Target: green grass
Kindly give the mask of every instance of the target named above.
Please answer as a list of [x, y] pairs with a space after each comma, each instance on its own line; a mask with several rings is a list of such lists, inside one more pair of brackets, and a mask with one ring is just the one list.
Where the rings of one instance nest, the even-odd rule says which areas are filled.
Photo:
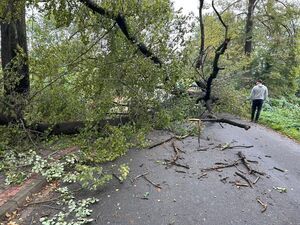
[[297, 103], [295, 104], [288, 102], [284, 99], [274, 99], [270, 101], [270, 104], [266, 104], [264, 109], [261, 114], [260, 121], [265, 125], [285, 135], [298, 141], [300, 141], [300, 107]]

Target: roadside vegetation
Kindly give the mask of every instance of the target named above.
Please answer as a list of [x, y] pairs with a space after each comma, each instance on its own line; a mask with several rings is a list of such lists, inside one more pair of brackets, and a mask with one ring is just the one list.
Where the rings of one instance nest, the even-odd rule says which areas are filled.
[[269, 103], [266, 104], [262, 113], [261, 120], [262, 123], [271, 128], [285, 135], [298, 141], [300, 141], [300, 103], [299, 99], [294, 98], [290, 100], [287, 99], [283, 97], [279, 99], [270, 99]]

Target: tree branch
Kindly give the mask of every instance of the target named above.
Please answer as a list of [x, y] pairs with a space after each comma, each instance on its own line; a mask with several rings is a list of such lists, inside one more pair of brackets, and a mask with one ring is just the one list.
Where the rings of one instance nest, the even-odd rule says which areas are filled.
[[116, 22], [120, 29], [127, 39], [131, 44], [136, 45], [140, 52], [147, 58], [148, 58], [154, 62], [152, 63], [162, 66], [162, 61], [149, 50], [146, 46], [146, 45], [138, 41], [137, 38], [129, 33], [128, 26], [125, 18], [121, 12], [116, 15], [111, 11], [105, 9], [98, 5], [94, 2], [91, 0], [78, 0], [82, 3], [89, 8], [94, 12], [96, 12], [101, 15]]

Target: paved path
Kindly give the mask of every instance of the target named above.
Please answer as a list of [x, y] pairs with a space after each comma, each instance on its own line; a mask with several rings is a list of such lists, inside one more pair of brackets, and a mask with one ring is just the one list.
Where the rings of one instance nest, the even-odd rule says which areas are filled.
[[[149, 150], [131, 150], [126, 156], [114, 163], [119, 164], [123, 162], [128, 162], [131, 169], [130, 177], [133, 178], [142, 173], [149, 172], [147, 178], [153, 182], [161, 185], [161, 189], [155, 187], [143, 178], [139, 178], [132, 184], [129, 178], [125, 183], [120, 184], [115, 180], [101, 190], [89, 194], [82, 192], [79, 197], [95, 196], [100, 199], [99, 203], [93, 206], [93, 217], [97, 220], [91, 224], [102, 225], [106, 224], [117, 225], [201, 225], [286, 225], [291, 224], [300, 225], [300, 145], [274, 132], [255, 124], [250, 130], [246, 131], [226, 124], [223, 129], [219, 124], [207, 124], [207, 128], [204, 130], [200, 144], [201, 148], [209, 147], [208, 151], [197, 151], [199, 147], [197, 137], [189, 137], [181, 141], [175, 141], [175, 145], [187, 153], [180, 153], [181, 158], [178, 163], [189, 166], [190, 170], [176, 166], [166, 169], [163, 163], [165, 159], [171, 159], [174, 154], [173, 148], [170, 142], [164, 144]], [[208, 177], [202, 177], [201, 169], [213, 166], [217, 162], [229, 163], [238, 159], [237, 152], [242, 151], [248, 159], [255, 160], [258, 164], [251, 163], [251, 166], [267, 174], [259, 179], [254, 188], [246, 187], [237, 188], [232, 182], [238, 181], [246, 183], [234, 173], [238, 170], [234, 167], [224, 169], [220, 171], [206, 172]], [[231, 142], [235, 142], [231, 145], [254, 145], [253, 149], [237, 148], [220, 151], [217, 145]], [[158, 130], [150, 138], [156, 142], [169, 138], [170, 134]], [[268, 205], [267, 210], [261, 213], [262, 206], [257, 202], [257, 198]], [[287, 193], [280, 193], [272, 187], [287, 187]], [[244, 165], [238, 165], [239, 170], [246, 171]], [[273, 168], [274, 166], [288, 171], [281, 172]], [[255, 176], [246, 174], [251, 180], [255, 180]], [[225, 184], [219, 180], [227, 177]]]
[[[97, 195], [101, 199], [99, 204], [94, 206], [94, 216], [97, 220], [94, 224], [120, 224], [125, 225], [129, 224], [162, 225], [172, 224], [189, 225], [203, 224], [212, 225], [246, 224], [250, 225], [271, 225], [300, 224], [300, 166], [300, 145], [274, 132], [255, 124], [249, 131], [227, 125], [222, 128], [217, 124], [207, 126], [202, 136], [201, 147], [210, 146], [209, 151], [199, 152], [197, 138], [188, 138], [182, 141], [176, 141], [176, 145], [187, 153], [181, 155], [184, 159], [179, 160], [180, 163], [189, 165], [189, 170], [174, 166], [168, 169], [161, 162], [172, 157], [173, 151], [170, 143], [148, 150], [133, 150], [121, 161], [130, 159], [131, 177], [134, 177], [149, 170], [148, 178], [162, 186], [161, 191], [141, 178], [132, 185], [129, 181], [121, 185], [116, 183]], [[202, 175], [201, 168], [211, 167], [215, 162], [231, 162], [238, 159], [236, 152], [241, 151], [250, 159], [258, 161], [256, 168], [268, 174], [261, 178], [253, 188], [243, 187], [239, 189], [228, 181], [243, 180], [234, 175], [236, 168], [225, 169], [221, 172], [207, 172], [208, 178], [197, 179]], [[214, 146], [235, 141], [234, 145], [255, 145], [252, 149], [229, 149], [222, 152]], [[268, 205], [267, 211], [261, 213], [262, 206], [256, 201], [257, 196]], [[287, 187], [287, 193], [280, 193], [272, 187]], [[153, 139], [164, 138], [165, 133], [154, 134]], [[288, 172], [283, 173], [273, 168], [274, 166], [288, 170]], [[140, 199], [145, 194], [149, 193], [148, 200]], [[219, 180], [228, 176], [227, 183], [223, 183]], [[242, 170], [247, 171], [243, 166], [238, 166]], [[254, 176], [247, 176], [253, 180]], [[181, 173], [177, 171], [184, 171], [187, 173]]]

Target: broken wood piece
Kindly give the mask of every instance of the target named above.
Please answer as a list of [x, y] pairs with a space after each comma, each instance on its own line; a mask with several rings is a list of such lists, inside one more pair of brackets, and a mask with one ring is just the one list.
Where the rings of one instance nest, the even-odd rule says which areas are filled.
[[235, 185], [239, 187], [248, 187], [250, 186], [246, 183], [234, 182]]
[[173, 157], [172, 161], [175, 162], [179, 159], [179, 152], [177, 147], [175, 145], [173, 141], [172, 144], [175, 155]]
[[238, 162], [236, 161], [230, 164], [226, 163], [219, 165], [208, 168], [201, 169], [201, 172], [204, 172], [216, 170], [218, 171], [218, 170], [230, 167], [234, 167], [234, 166], [238, 165]]
[[115, 177], [119, 182], [121, 185], [123, 182], [124, 181], [120, 179], [117, 175], [113, 173], [113, 175], [112, 173], [113, 177]]
[[189, 169], [191, 168], [187, 165], [183, 165], [179, 163], [176, 162], [179, 158], [180, 160], [179, 155], [179, 151], [177, 147], [175, 146], [174, 141], [172, 144], [175, 155], [173, 156], [171, 160], [167, 159], [164, 159], [165, 163], [166, 161], [167, 166], [166, 168], [173, 166], [173, 165], [187, 169]]
[[203, 178], [207, 178], [207, 173], [205, 173], [201, 174], [198, 178], [199, 179]]
[[161, 189], [162, 187], [161, 188], [160, 184], [157, 184], [153, 182], [146, 177], [146, 175], [142, 175], [143, 178], [152, 185], [157, 188]]
[[182, 140], [190, 136], [190, 134], [186, 134], [188, 135], [178, 136], [177, 135], [175, 136], [173, 137], [179, 140]]
[[227, 181], [227, 179], [230, 177], [225, 177], [219, 180], [221, 181], [221, 182], [225, 184]]
[[185, 154], [186, 152], [183, 150], [182, 150], [176, 146], [174, 142], [172, 142], [172, 144], [175, 154], [179, 154], [177, 153], [180, 152]]
[[233, 146], [230, 146], [230, 148], [252, 148], [255, 146], [251, 145], [237, 145]]
[[252, 182], [246, 177], [242, 174], [238, 172], [235, 172], [235, 174], [239, 176], [245, 180], [249, 185], [252, 189], [253, 187]]
[[131, 179], [131, 183], [133, 183], [139, 178], [148, 174], [150, 172], [146, 172], [142, 174], [136, 176], [135, 178]]
[[284, 170], [274, 166], [273, 168], [281, 172], [287, 172]]
[[261, 177], [257, 177], [253, 183], [254, 184], [256, 184], [260, 178]]
[[151, 149], [161, 145], [170, 141], [175, 137], [173, 136], [165, 140], [152, 145], [147, 148], [150, 149]]
[[197, 122], [198, 130], [198, 144], [200, 147], [200, 142], [201, 128], [201, 120], [197, 118], [192, 118], [188, 120], [192, 122]]
[[171, 164], [173, 165], [187, 169], [189, 169], [191, 168], [187, 165], [185, 165], [175, 162]]
[[250, 174], [256, 173], [262, 175], [262, 176], [266, 174], [265, 173], [252, 169], [249, 163], [249, 162], [244, 154], [243, 154], [240, 150], [237, 154], [241, 160], [243, 164], [248, 170]]
[[235, 126], [242, 128], [245, 128], [243, 129], [247, 130], [251, 128], [251, 126], [244, 124], [243, 124], [233, 121], [223, 118], [219, 119], [201, 119], [201, 121], [206, 122], [212, 122], [225, 123]]
[[254, 160], [249, 160], [248, 158], [248, 162], [256, 164], [258, 164], [258, 161]]
[[200, 148], [196, 150], [198, 151], [206, 151], [210, 148], [208, 147], [203, 147], [205, 148]]
[[264, 203], [258, 198], [256, 198], [257, 202], [263, 207], [261, 211], [262, 213], [266, 211], [268, 205], [266, 204], [268, 203]]
[[236, 169], [243, 174], [247, 174], [245, 172], [240, 169], [239, 169], [237, 165], [235, 165]]
[[180, 173], [186, 173], [186, 171], [179, 170], [175, 170], [175, 172]]

